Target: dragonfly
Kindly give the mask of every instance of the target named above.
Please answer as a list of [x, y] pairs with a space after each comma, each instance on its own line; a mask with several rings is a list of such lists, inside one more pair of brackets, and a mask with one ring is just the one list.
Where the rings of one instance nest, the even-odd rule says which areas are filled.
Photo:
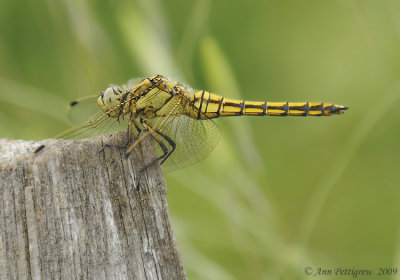
[[281, 102], [251, 101], [229, 99], [205, 90], [195, 90], [181, 83], [170, 80], [161, 75], [132, 80], [123, 86], [111, 85], [98, 95], [91, 96], [74, 101], [70, 104], [69, 117], [76, 126], [56, 136], [55, 138], [71, 139], [79, 139], [92, 137], [103, 134], [126, 130], [127, 136], [125, 145], [106, 144], [105, 146], [116, 147], [121, 147], [125, 149], [125, 156], [129, 157], [132, 152], [145, 137], [151, 137], [155, 142], [157, 149], [157, 157], [152, 161], [144, 166], [143, 171], [157, 162], [168, 169], [182, 168], [198, 162], [208, 156], [218, 143], [220, 136], [220, 131], [213, 119], [221, 117], [234, 116], [328, 116], [342, 114], [348, 107], [329, 103], [317, 102]]

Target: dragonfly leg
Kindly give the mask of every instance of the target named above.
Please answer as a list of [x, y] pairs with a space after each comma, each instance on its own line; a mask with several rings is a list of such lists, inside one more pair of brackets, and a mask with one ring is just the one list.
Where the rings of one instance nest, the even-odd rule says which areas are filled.
[[144, 172], [146, 169], [152, 166], [156, 163], [160, 161], [163, 161], [170, 153], [170, 151], [162, 140], [157, 134], [157, 130], [155, 130], [151, 127], [150, 126], [148, 132], [155, 141], [160, 147], [163, 153], [162, 155], [153, 160], [142, 168], [141, 167], [140, 173]]
[[164, 159], [169, 153], [169, 151], [167, 147], [160, 138], [156, 135], [151, 133], [151, 135], [158, 145], [159, 145], [163, 152], [163, 154], [150, 162], [151, 163], [146, 164], [143, 168], [141, 168], [140, 172], [146, 171], [145, 170], [153, 165], [159, 161]]
[[[143, 124], [146, 126], [147, 131], [143, 134], [132, 144], [128, 148], [126, 152], [125, 157], [127, 158], [136, 146], [146, 137], [150, 135], [160, 147], [163, 153], [163, 154], [150, 162], [140, 169], [140, 173], [139, 178], [141, 178], [145, 170], [153, 165], [158, 162], [161, 164], [173, 153], [176, 147], [175, 143], [169, 136], [165, 134], [159, 129], [153, 126], [149, 121], [143, 120]], [[169, 149], [164, 141], [169, 142], [167, 143], [172, 147]]]
[[108, 143], [105, 143], [99, 151], [100, 152], [104, 150], [106, 146], [107, 147], [110, 147], [120, 149], [127, 149], [127, 148], [132, 140], [132, 124], [130, 121], [129, 123], [126, 135], [126, 141], [124, 145], [120, 145]]
[[[165, 162], [165, 161], [174, 151], [176, 147], [175, 143], [169, 136], [165, 134], [159, 129], [155, 127], [150, 123], [145, 121], [145, 124], [152, 130], [151, 134], [158, 144], [159, 144], [163, 151], [163, 155], [154, 160], [149, 164], [148, 165], [151, 165], [158, 161], [160, 161], [160, 165]], [[168, 150], [165, 145], [161, 140], [157, 139], [156, 135], [154, 135], [154, 131], [155, 132], [165, 140], [168, 142], [172, 149]], [[160, 145], [162, 144], [165, 148], [164, 148]], [[146, 166], [143, 168], [147, 168], [147, 165]]]
[[176, 147], [176, 143], [167, 135], [158, 130], [155, 131], [161, 136], [170, 144], [172, 148], [165, 156], [160, 163], [160, 165], [162, 165], [174, 151]]
[[133, 118], [131, 118], [133, 124], [137, 130], [139, 135], [142, 130], [143, 130], [143, 126], [141, 126], [139, 122], [138, 123], [137, 119]]
[[157, 130], [155, 130], [151, 127], [149, 127], [147, 131], [136, 140], [128, 149], [126, 155], [125, 153], [125, 157], [128, 157], [131, 151], [146, 137], [150, 135], [156, 142], [159, 145], [163, 152], [163, 155], [160, 156], [153, 160], [149, 163], [147, 164], [139, 170], [138, 181], [138, 188], [139, 188], [141, 180], [142, 179], [144, 175], [144, 171], [148, 168], [152, 166], [159, 161], [162, 160], [170, 154], [170, 152], [165, 144], [155, 132], [157, 132]]

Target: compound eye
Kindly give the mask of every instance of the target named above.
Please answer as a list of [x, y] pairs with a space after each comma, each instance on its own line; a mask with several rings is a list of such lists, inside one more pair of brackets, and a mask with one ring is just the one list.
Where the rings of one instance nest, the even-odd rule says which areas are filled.
[[116, 108], [120, 105], [119, 102], [121, 96], [119, 93], [120, 87], [113, 85], [111, 85], [102, 92], [101, 92], [99, 97], [98, 98], [98, 105], [104, 110], [108, 112], [108, 114], [111, 114], [110, 111], [114, 111], [114, 108], [117, 112]]
[[97, 102], [100, 107], [104, 107], [105, 106], [104, 101], [104, 91], [100, 92], [100, 94], [97, 100]]
[[109, 104], [110, 104], [114, 101], [115, 97], [114, 90], [112, 87], [108, 87], [104, 92], [103, 97], [103, 101], [104, 101]]

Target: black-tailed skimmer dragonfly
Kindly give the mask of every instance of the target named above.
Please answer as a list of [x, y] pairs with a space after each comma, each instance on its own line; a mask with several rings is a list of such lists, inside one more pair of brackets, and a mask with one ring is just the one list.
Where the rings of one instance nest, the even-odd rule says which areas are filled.
[[[56, 136], [55, 138], [72, 139], [87, 138], [116, 131], [127, 130], [126, 155], [127, 157], [144, 137], [152, 137], [158, 147], [158, 157], [143, 169], [157, 162], [171, 168], [180, 168], [196, 163], [207, 157], [217, 144], [220, 136], [219, 128], [212, 119], [227, 116], [239, 116], [243, 115], [256, 116], [329, 116], [343, 113], [348, 107], [329, 103], [295, 102], [258, 102], [230, 99], [202, 90], [194, 90], [180, 83], [171, 81], [160, 75], [130, 81], [126, 86], [111, 85], [97, 96], [92, 96], [72, 102], [69, 114], [69, 118], [78, 125]], [[133, 135], [135, 129], [138, 133], [145, 131], [134, 141]], [[111, 143], [106, 146], [116, 146]]]

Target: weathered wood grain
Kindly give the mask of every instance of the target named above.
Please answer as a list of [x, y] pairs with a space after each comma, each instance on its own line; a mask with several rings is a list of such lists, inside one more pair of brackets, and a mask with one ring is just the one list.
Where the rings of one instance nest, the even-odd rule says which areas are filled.
[[124, 151], [113, 148], [106, 148], [102, 152], [98, 152], [104, 143], [124, 143], [124, 133], [77, 141], [51, 140], [45, 143], [45, 147], [36, 154], [34, 152], [40, 144], [36, 142], [0, 139], [0, 279], [186, 279], [181, 259], [171, 229], [166, 198], [166, 185], [160, 168], [157, 164], [146, 171], [138, 189], [136, 175], [144, 162], [149, 163], [155, 156], [154, 147], [150, 139], [145, 140], [129, 159], [124, 159]]

